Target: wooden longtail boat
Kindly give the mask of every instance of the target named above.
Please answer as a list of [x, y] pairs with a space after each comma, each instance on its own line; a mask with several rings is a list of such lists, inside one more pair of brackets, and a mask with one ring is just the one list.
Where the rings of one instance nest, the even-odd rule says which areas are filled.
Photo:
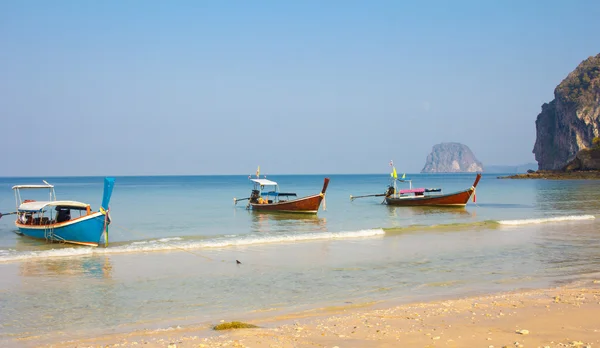
[[442, 194], [438, 193], [426, 194], [432, 192], [442, 192], [438, 189], [425, 189], [421, 188], [395, 191], [391, 194], [385, 196], [385, 203], [394, 206], [445, 206], [464, 207], [474, 193], [478, 183], [481, 178], [481, 174], [478, 173], [472, 186], [465, 190], [448, 194]]
[[[393, 206], [435, 206], [464, 207], [472, 196], [475, 202], [475, 190], [482, 175], [478, 173], [472, 187], [465, 190], [448, 194], [442, 194], [440, 188], [413, 188], [411, 179], [406, 179], [405, 174], [399, 179], [395, 168], [393, 162], [389, 162], [393, 169], [391, 176], [392, 184], [389, 185], [385, 193], [381, 194], [375, 194], [360, 196], [350, 196], [351, 201], [357, 198], [370, 197], [385, 197], [383, 203]], [[409, 183], [409, 189], [397, 190], [397, 181]]]
[[[109, 204], [114, 184], [114, 178], [104, 178], [104, 190], [102, 202], [97, 212], [92, 211], [90, 204], [71, 200], [57, 200], [53, 186], [44, 181], [44, 185], [18, 185], [14, 186], [17, 211], [13, 214], [18, 214], [15, 223], [19, 234], [52, 242], [68, 243], [89, 246], [99, 246], [104, 236], [104, 245], [108, 246], [108, 226], [111, 222], [109, 214]], [[49, 190], [49, 201], [22, 200], [21, 190], [44, 189]], [[79, 212], [78, 216], [71, 216], [72, 211], [75, 215]]]
[[255, 178], [249, 179], [255, 184], [250, 197], [241, 199], [234, 198], [235, 205], [239, 201], [248, 200], [247, 209], [251, 209], [257, 211], [272, 212], [301, 213], [316, 214], [325, 196], [330, 178], [325, 178], [322, 190], [319, 194], [293, 199], [288, 199], [291, 197], [297, 197], [296, 193], [288, 193], [280, 192], [278, 184], [271, 180]]

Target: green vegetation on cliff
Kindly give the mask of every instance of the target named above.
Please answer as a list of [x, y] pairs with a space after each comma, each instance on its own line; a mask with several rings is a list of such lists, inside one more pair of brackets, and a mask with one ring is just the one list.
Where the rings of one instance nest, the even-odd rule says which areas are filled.
[[579, 104], [593, 104], [598, 102], [595, 99], [594, 93], [590, 93], [590, 90], [596, 88], [600, 88], [600, 53], [594, 57], [591, 57], [584, 61], [558, 85], [557, 90], [564, 98], [564, 101]]

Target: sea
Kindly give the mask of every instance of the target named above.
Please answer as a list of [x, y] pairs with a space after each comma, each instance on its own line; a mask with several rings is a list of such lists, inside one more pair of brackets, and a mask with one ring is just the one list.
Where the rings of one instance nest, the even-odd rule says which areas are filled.
[[[600, 181], [574, 180], [522, 180], [498, 179], [502, 174], [483, 174], [474, 198], [463, 208], [392, 207], [382, 204], [382, 196], [350, 200], [350, 196], [384, 193], [389, 183], [389, 174], [357, 175], [268, 175], [268, 179], [278, 182], [281, 190], [304, 196], [320, 192], [325, 176], [331, 179], [325, 200], [316, 216], [264, 213], [247, 210], [245, 200], [234, 204], [234, 198], [248, 198], [252, 186], [247, 176], [162, 176], [116, 177], [110, 208], [109, 246], [97, 248], [50, 243], [18, 235], [11, 215], [0, 218], [0, 345], [33, 346], [66, 340], [137, 331], [167, 330], [187, 326], [209, 327], [223, 320], [256, 320], [295, 313], [306, 313], [328, 307], [368, 304], [397, 304], [528, 289], [553, 287], [600, 277]], [[0, 178], [0, 213], [15, 211], [13, 184], [54, 184], [57, 198], [87, 202], [97, 210], [102, 199], [103, 177], [6, 178]], [[414, 187], [442, 188], [444, 194], [469, 188], [474, 182], [475, 174], [407, 174]], [[26, 190], [25, 195], [43, 194]]]

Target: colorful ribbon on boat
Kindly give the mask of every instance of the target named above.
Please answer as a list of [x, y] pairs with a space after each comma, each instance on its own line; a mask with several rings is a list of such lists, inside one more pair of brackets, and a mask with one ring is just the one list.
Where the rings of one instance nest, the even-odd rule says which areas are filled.
[[104, 223], [104, 233], [105, 247], [109, 246], [108, 245], [108, 226], [110, 222], [109, 213], [110, 207], [109, 209], [105, 211], [101, 206], [101, 210], [105, 216]]
[[322, 191], [320, 194], [319, 192], [319, 196], [323, 197], [323, 211], [326, 211], [326, 202], [325, 195]]

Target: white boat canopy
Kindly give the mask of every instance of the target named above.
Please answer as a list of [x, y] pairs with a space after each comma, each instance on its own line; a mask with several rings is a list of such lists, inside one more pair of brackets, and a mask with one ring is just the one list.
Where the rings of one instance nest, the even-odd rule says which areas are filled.
[[89, 204], [75, 201], [37, 201], [33, 202], [22, 203], [17, 210], [20, 212], [38, 212], [42, 211], [46, 207], [53, 207], [57, 206], [74, 209], [78, 209], [83, 210], [90, 206]]
[[277, 183], [273, 181], [265, 179], [249, 179], [252, 181], [262, 186], [277, 186]]
[[16, 185], [12, 187], [13, 190], [18, 189], [45, 189], [54, 188], [54, 186], [49, 184], [45, 185]]

